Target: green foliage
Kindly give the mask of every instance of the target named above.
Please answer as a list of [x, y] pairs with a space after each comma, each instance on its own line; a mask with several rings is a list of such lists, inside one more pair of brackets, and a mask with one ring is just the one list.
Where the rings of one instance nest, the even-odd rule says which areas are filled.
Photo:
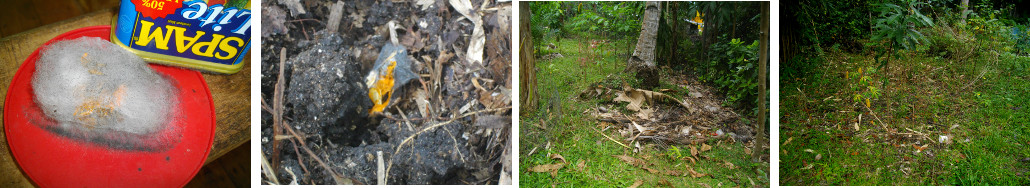
[[821, 56], [824, 52], [824, 47], [838, 46], [840, 50], [853, 53], [867, 50], [863, 44], [870, 36], [870, 12], [873, 6], [870, 1], [836, 1], [814, 0], [800, 0], [796, 1], [780, 1], [781, 16], [780, 28], [791, 28], [789, 29], [781, 29], [781, 47], [783, 47], [781, 54], [781, 78], [790, 79], [812, 76], [813, 69], [821, 66], [825, 62]]
[[[1012, 32], [1011, 33], [1011, 37], [1014, 43], [1014, 53], [1025, 56], [1030, 54], [1030, 26], [1024, 25], [1016, 25], [1011, 28]], [[1030, 22], [1030, 20], [1027, 21]]]
[[[550, 1], [546, 2], [529, 2], [532, 14], [530, 22], [531, 26], [531, 36], [537, 41], [561, 40], [563, 38], [568, 38], [570, 34], [578, 36], [587, 33], [591, 35], [599, 35], [613, 39], [625, 37], [635, 37], [639, 32], [642, 23], [639, 18], [643, 12], [644, 2], [567, 2]], [[535, 45], [540, 46], [546, 45], [548, 42], [536, 42]]]
[[918, 7], [926, 3], [910, 0], [906, 0], [908, 4], [904, 8], [897, 5], [888, 3], [879, 5], [881, 6], [876, 10], [879, 12], [879, 18], [874, 21], [873, 33], [872, 40], [877, 41], [884, 40], [888, 42], [892, 47], [899, 44], [905, 49], [914, 49], [917, 45], [926, 43], [926, 37], [916, 29], [919, 27], [926, 26], [933, 26], [932, 20], [928, 17], [919, 12]]
[[870, 100], [877, 100], [880, 96], [880, 92], [878, 88], [871, 85], [872, 79], [869, 75], [873, 75], [876, 71], [873, 69], [866, 69], [858, 68], [858, 70], [854, 72], [848, 72], [846, 77], [852, 83], [850, 88], [854, 93], [852, 99], [856, 102], [863, 104], [867, 107], [870, 107]]
[[644, 2], [563, 2], [568, 3], [575, 4], [578, 10], [576, 15], [570, 19], [569, 23], [565, 26], [567, 30], [578, 32], [587, 32], [612, 36], [619, 38], [629, 36], [633, 36], [639, 33], [642, 22], [639, 18], [643, 12], [644, 6]]
[[670, 148], [666, 150], [666, 155], [673, 159], [680, 159], [686, 156], [687, 155], [683, 155], [681, 150], [678, 147], [674, 146], [670, 146]]
[[[529, 2], [530, 8], [532, 13], [531, 22], [531, 36], [538, 41], [547, 39], [561, 37], [562, 19], [565, 15], [565, 10], [561, 8], [560, 2]], [[534, 44], [542, 45], [542, 42], [538, 42]]]
[[[876, 28], [883, 30], [878, 40], [867, 41], [878, 53], [831, 52], [812, 56], [814, 45], [799, 45], [795, 48], [807, 54], [785, 59], [787, 68], [781, 69], [781, 75], [789, 69], [804, 69], [798, 77], [784, 79], [781, 92], [781, 126], [786, 127], [781, 134], [782, 149], [780, 171], [782, 181], [789, 185], [1029, 185], [1030, 177], [1026, 176], [1025, 159], [1030, 153], [1026, 144], [1030, 142], [1027, 107], [1030, 84], [1026, 71], [1030, 69], [1030, 58], [1024, 45], [1030, 42], [1030, 34], [1025, 11], [1014, 11], [1011, 1], [971, 1], [969, 11], [960, 12], [957, 1], [939, 0], [917, 0], [928, 4], [915, 6], [913, 1], [889, 0], [875, 0], [867, 2], [885, 11], [883, 16], [874, 11], [871, 16], [886, 25]], [[931, 144], [932, 155], [913, 151], [912, 147], [902, 149], [894, 139], [840, 135], [855, 135], [843, 125], [860, 125], [862, 132], [882, 132], [880, 118], [890, 129], [922, 131], [954, 136], [951, 144]], [[899, 55], [903, 57], [890, 60], [900, 66], [890, 67], [891, 73], [907, 73], [910, 79], [891, 79], [895, 84], [889, 87], [897, 93], [880, 95], [887, 89], [874, 82], [889, 69], [877, 67], [882, 62], [878, 56]], [[864, 119], [849, 107], [867, 105], [867, 101], [889, 104], [870, 108], [879, 116], [872, 121], [867, 113]], [[924, 126], [927, 124], [960, 126], [946, 130]], [[900, 40], [886, 35], [891, 31], [912, 32], [893, 35], [908, 39]], [[912, 164], [895, 171], [890, 165], [899, 163]], [[918, 24], [927, 21], [915, 12], [924, 13], [934, 24]], [[885, 168], [854, 168], [855, 164]], [[812, 160], [817, 153], [825, 157], [821, 160]], [[810, 62], [827, 62], [823, 65], [814, 65]], [[867, 12], [841, 9], [834, 11]], [[925, 39], [911, 36], [925, 34]], [[801, 152], [809, 148], [815, 152]], [[899, 5], [890, 8], [886, 4]], [[967, 19], [960, 19], [964, 13]]]
[[867, 38], [870, 34], [868, 29], [870, 24], [867, 12], [871, 9], [866, 1], [833, 1], [811, 0], [803, 0], [795, 2], [783, 2], [788, 4], [797, 3], [791, 7], [786, 7], [793, 16], [788, 17], [796, 18], [796, 22], [799, 26], [797, 30], [801, 35], [800, 46], [813, 46], [818, 45], [827, 46], [831, 46], [835, 44], [843, 44], [848, 49], [861, 47], [859, 40]]
[[[743, 106], [752, 107], [756, 106], [755, 100], [758, 93], [758, 57], [759, 41], [753, 41], [749, 45], [739, 39], [734, 38], [726, 42], [718, 42], [712, 45], [710, 55], [711, 60], [706, 63], [701, 63], [696, 68], [699, 73], [699, 78], [703, 81], [712, 82], [726, 93], [726, 102], [732, 104]], [[720, 37], [721, 41], [725, 41], [724, 36]]]
[[943, 18], [938, 22], [937, 26], [929, 29], [927, 33], [927, 37], [930, 42], [928, 46], [928, 50], [924, 52], [930, 56], [934, 56], [946, 58], [954, 60], [961, 61], [977, 56], [980, 48], [976, 43], [975, 39], [970, 32], [966, 32], [960, 27], [950, 27], [946, 21], [949, 18]]
[[[907, 3], [906, 8], [890, 3], [886, 3], [882, 4], [876, 9], [879, 13], [879, 17], [874, 22], [874, 32], [872, 38], [873, 41], [881, 41], [887, 43], [887, 49], [881, 51], [876, 60], [879, 64], [879, 68], [885, 70], [890, 59], [895, 50], [895, 46], [900, 45], [905, 49], [910, 50], [914, 50], [918, 45], [927, 43], [927, 38], [916, 28], [924, 26], [933, 26], [932, 20], [928, 17], [919, 12], [919, 7], [925, 3], [912, 0], [902, 0]], [[884, 88], [888, 83], [887, 71], [884, 71], [883, 83]], [[886, 54], [887, 56], [884, 61], [879, 59]]]

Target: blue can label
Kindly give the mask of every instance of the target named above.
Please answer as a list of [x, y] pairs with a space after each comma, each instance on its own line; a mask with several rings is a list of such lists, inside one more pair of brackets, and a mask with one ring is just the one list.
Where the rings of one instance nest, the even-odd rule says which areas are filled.
[[204, 69], [207, 62], [225, 65], [235, 65], [241, 62], [245, 53], [249, 50], [250, 40], [251, 12], [249, 8], [249, 0], [190, 0], [186, 1], [178, 0], [123, 0], [113, 35], [116, 42], [134, 50], [176, 57], [184, 62], [202, 65], [188, 65], [187, 67]]

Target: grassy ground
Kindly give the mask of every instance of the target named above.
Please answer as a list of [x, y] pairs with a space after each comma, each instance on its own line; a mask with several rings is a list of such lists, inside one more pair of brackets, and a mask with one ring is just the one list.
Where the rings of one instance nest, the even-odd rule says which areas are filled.
[[[889, 80], [884, 89], [882, 70], [875, 70], [877, 66], [871, 55], [834, 52], [828, 53], [822, 66], [816, 67], [804, 77], [781, 81], [780, 166], [781, 184], [786, 185], [1030, 185], [1030, 116], [1030, 76], [1028, 69], [1030, 58], [1015, 56], [1002, 52], [985, 51], [981, 56], [962, 61], [910, 53], [890, 63]], [[864, 100], [855, 100], [854, 95], [868, 90], [852, 76], [860, 67], [866, 72], [874, 69], [869, 85], [880, 89], [880, 96], [871, 98], [868, 109]], [[940, 136], [949, 136], [951, 143], [940, 143]]]
[[[647, 187], [664, 186], [685, 187], [713, 187], [722, 186], [739, 187], [768, 187], [768, 163], [752, 163], [750, 155], [745, 153], [744, 144], [723, 142], [712, 145], [715, 149], [699, 154], [706, 157], [692, 164], [689, 160], [672, 158], [668, 154], [674, 152], [648, 144], [639, 154], [617, 144], [599, 133], [598, 122], [585, 111], [603, 102], [599, 99], [579, 99], [577, 95], [591, 84], [604, 81], [634, 83], [632, 76], [622, 74], [629, 49], [622, 49], [636, 41], [613, 41], [596, 53], [589, 51], [584, 54], [579, 45], [588, 44], [589, 39], [563, 39], [558, 42], [553, 42], [558, 48], [554, 50], [542, 50], [537, 53], [546, 54], [559, 52], [565, 57], [537, 62], [537, 77], [540, 108], [533, 114], [520, 117], [520, 185], [532, 187], [549, 187], [553, 185], [560, 187], [628, 187], [640, 180]], [[704, 177], [678, 176], [655, 174], [622, 161], [612, 155], [627, 155], [651, 163], [650, 168], [661, 170], [676, 170], [685, 171], [690, 167], [700, 173], [710, 174]], [[550, 158], [551, 154], [559, 154], [569, 162], [553, 176], [549, 173], [529, 172], [530, 168], [540, 165], [559, 163], [561, 161]], [[626, 139], [610, 129], [602, 133], [617, 140]], [[685, 156], [690, 154], [688, 146], [677, 146]], [[581, 67], [581, 58], [597, 57], [593, 60]], [[554, 104], [561, 110], [548, 108]], [[585, 168], [578, 167], [581, 162]]]

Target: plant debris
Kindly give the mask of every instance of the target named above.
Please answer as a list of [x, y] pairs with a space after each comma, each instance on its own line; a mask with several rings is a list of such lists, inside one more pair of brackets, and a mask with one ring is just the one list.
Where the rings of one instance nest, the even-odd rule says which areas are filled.
[[[706, 86], [688, 79], [684, 77], [683, 86], [690, 89], [690, 93], [702, 97], [689, 97], [682, 100], [667, 94], [660, 92], [631, 88], [627, 85], [620, 89], [614, 89], [606, 87], [601, 84], [595, 84], [579, 94], [581, 98], [597, 98], [610, 99], [614, 102], [628, 102], [626, 109], [630, 115], [615, 110], [615, 105], [597, 107], [590, 112], [599, 121], [613, 124], [616, 129], [630, 142], [653, 140], [661, 143], [700, 144], [708, 141], [731, 138], [735, 141], [746, 143], [750, 142], [755, 135], [754, 126], [744, 122], [749, 122], [729, 108], [721, 106], [721, 100], [710, 91]], [[724, 129], [729, 130], [730, 134], [715, 134]]]

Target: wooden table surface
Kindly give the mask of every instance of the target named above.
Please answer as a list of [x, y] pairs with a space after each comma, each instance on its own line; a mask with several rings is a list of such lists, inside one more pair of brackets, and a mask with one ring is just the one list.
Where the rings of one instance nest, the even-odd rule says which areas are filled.
[[[216, 117], [216, 132], [212, 149], [205, 163], [205, 165], [250, 140], [250, 84], [251, 79], [249, 53], [244, 61], [247, 65], [238, 73], [230, 75], [212, 74], [206, 73], [202, 75], [210, 88], [215, 105]], [[110, 25], [112, 19], [117, 12], [113, 9], [107, 9], [51, 24], [0, 39], [0, 98], [5, 97], [12, 78], [22, 63], [33, 51], [52, 38], [58, 35], [81, 27], [101, 25]], [[0, 187], [23, 187], [32, 186], [32, 182], [26, 178], [13, 158], [6, 142], [6, 135], [0, 131]], [[0, 102], [0, 113], [3, 109], [3, 104]], [[4, 126], [0, 124], [0, 129]]]

